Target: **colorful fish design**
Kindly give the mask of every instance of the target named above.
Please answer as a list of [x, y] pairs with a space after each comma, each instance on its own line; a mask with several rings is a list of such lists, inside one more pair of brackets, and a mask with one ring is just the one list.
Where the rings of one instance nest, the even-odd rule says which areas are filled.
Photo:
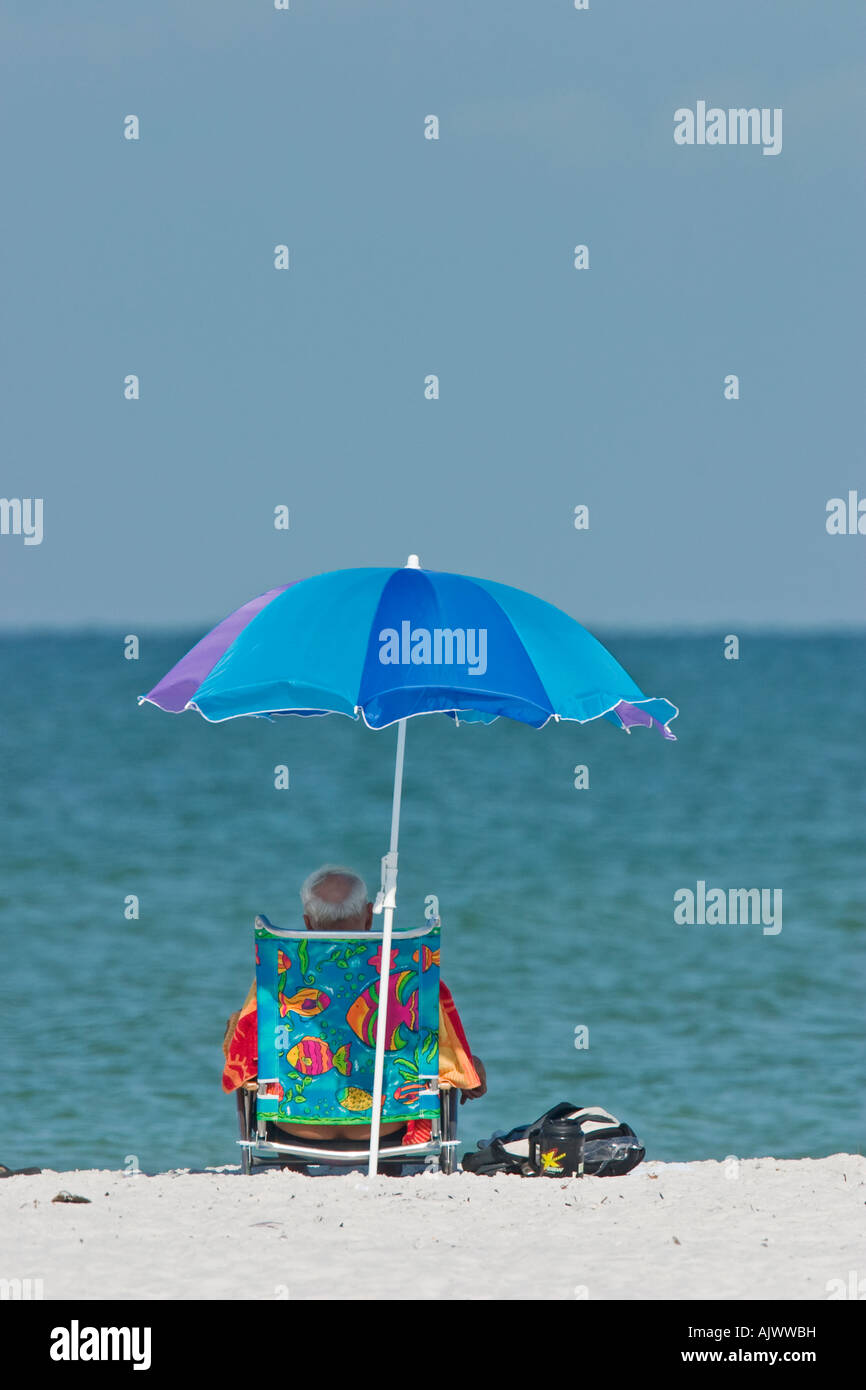
[[281, 991], [278, 996], [280, 1016], [284, 1017], [288, 1014], [293, 1013], [298, 1014], [305, 1018], [313, 1017], [328, 1008], [331, 1002], [328, 993], [312, 988], [303, 988], [288, 999]]
[[403, 1101], [408, 1104], [414, 1103], [417, 1099], [421, 1091], [426, 1088], [419, 1082], [407, 1082], [397, 1087], [393, 1093], [393, 1097], [395, 1101]]
[[[386, 1052], [400, 1050], [409, 1040], [410, 1034], [416, 1031], [418, 1026], [418, 1005], [417, 972], [406, 970], [391, 973], [388, 977], [387, 1015], [388, 1029], [384, 1044]], [[379, 999], [379, 980], [370, 985], [360, 994], [347, 1011], [346, 1018], [351, 1029], [361, 1041], [371, 1047], [375, 1047]]]
[[288, 971], [291, 967], [291, 960], [281, 948], [278, 948], [277, 959], [277, 965], [278, 973], [283, 973]]
[[[376, 971], [381, 972], [382, 958], [382, 948], [380, 944], [375, 953], [368, 960], [368, 964], [372, 966]], [[390, 969], [394, 966], [399, 952], [398, 948], [393, 948], [390, 952]]]
[[373, 1101], [372, 1095], [365, 1090], [355, 1087], [347, 1087], [336, 1093], [336, 1099], [341, 1107], [352, 1112], [361, 1112], [371, 1109]]
[[351, 1071], [350, 1052], [351, 1044], [344, 1044], [334, 1054], [323, 1040], [312, 1037], [304, 1037], [287, 1052], [288, 1064], [305, 1076], [315, 1076], [324, 1074], [333, 1068], [346, 1077]]
[[440, 963], [440, 950], [433, 951], [425, 943], [420, 950], [413, 953], [412, 960], [419, 963], [419, 954], [422, 973], [427, 971], [433, 963], [438, 967]]

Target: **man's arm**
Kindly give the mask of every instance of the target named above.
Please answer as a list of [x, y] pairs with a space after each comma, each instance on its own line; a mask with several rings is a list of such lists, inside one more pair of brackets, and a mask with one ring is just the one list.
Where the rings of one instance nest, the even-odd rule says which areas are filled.
[[461, 1099], [460, 1103], [462, 1104], [468, 1099], [479, 1098], [485, 1094], [487, 1090], [487, 1084], [486, 1071], [481, 1059], [472, 1054], [472, 1062], [480, 1081], [480, 1085], [474, 1088], [461, 1091]]

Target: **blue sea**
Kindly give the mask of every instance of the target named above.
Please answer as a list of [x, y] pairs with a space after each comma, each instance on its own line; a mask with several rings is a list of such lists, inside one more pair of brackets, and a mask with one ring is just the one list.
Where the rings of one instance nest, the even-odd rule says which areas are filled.
[[[428, 894], [437, 894], [443, 923], [442, 970], [490, 1082], [487, 1096], [460, 1108], [466, 1148], [489, 1134], [532, 1119], [558, 1100], [605, 1107], [632, 1124], [654, 1159], [863, 1152], [866, 767], [863, 636], [744, 635], [738, 661], [724, 659], [722, 636], [598, 634], [648, 695], [665, 695], [680, 707], [674, 744], [643, 728], [628, 735], [607, 724], [455, 726], [445, 716], [415, 719], [408, 724], [397, 926], [418, 923]], [[373, 893], [388, 837], [396, 730], [374, 732], [343, 718], [240, 720], [213, 727], [191, 713], [173, 716], [135, 702], [200, 636], [194, 632], [143, 634], [139, 660], [125, 660], [122, 634], [0, 636], [0, 764], [2, 771], [0, 1162], [13, 1166], [167, 1169], [237, 1163], [235, 1102], [220, 1089], [223, 1027], [252, 980], [254, 914], [262, 911], [277, 925], [299, 925], [299, 884], [322, 861], [346, 862], [364, 875]], [[675, 893], [717, 888], [781, 891], [781, 931], [765, 932], [762, 923], [686, 924], [674, 921]], [[289, 789], [274, 788], [276, 766], [289, 767]], [[587, 767], [589, 787], [575, 788], [575, 767]], [[135, 895], [140, 916], [128, 920], [124, 904]]]

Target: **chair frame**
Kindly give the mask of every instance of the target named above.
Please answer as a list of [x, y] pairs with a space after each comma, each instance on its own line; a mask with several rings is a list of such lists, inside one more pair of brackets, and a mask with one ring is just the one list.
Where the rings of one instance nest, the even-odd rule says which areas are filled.
[[[292, 1160], [290, 1166], [318, 1166], [354, 1168], [370, 1159], [370, 1147], [349, 1150], [329, 1148], [325, 1141], [319, 1149], [307, 1144], [293, 1145], [288, 1135], [286, 1144], [267, 1139], [267, 1121], [256, 1119], [256, 1083], [252, 1082], [240, 1087], [237, 1092], [237, 1106], [242, 1154], [241, 1169], [246, 1176], [257, 1168], [282, 1166], [280, 1159]], [[458, 1089], [451, 1087], [439, 1087], [440, 1116], [433, 1117], [431, 1139], [423, 1143], [408, 1145], [392, 1145], [386, 1141], [379, 1148], [380, 1171], [400, 1173], [405, 1162], [431, 1155], [438, 1156], [440, 1172], [451, 1175], [456, 1169]]]
[[[308, 1142], [293, 1142], [288, 1134], [285, 1142], [268, 1139], [267, 1118], [258, 1118], [256, 1106], [258, 1081], [248, 1081], [237, 1090], [237, 1102], [243, 1174], [251, 1174], [256, 1166], [275, 1167], [287, 1162], [292, 1167], [354, 1168], [372, 1158], [369, 1142], [356, 1148], [335, 1148], [323, 1141], [321, 1147], [314, 1147]], [[379, 1143], [378, 1154], [381, 1163], [380, 1172], [402, 1171], [402, 1165], [432, 1156], [438, 1158], [440, 1171], [450, 1175], [456, 1168], [458, 1090], [446, 1083], [443, 1087], [439, 1080], [437, 1068], [433, 1075], [423, 1074], [421, 1078], [427, 1083], [426, 1095], [438, 1094], [439, 1112], [431, 1117], [431, 1138], [425, 1142], [414, 1144]], [[298, 932], [281, 932], [261, 914], [256, 917], [256, 924], [274, 936], [300, 937], [306, 934]], [[427, 934], [428, 928], [399, 934], [402, 938], [421, 937]], [[339, 938], [348, 935], [353, 938], [357, 934], [327, 933]]]

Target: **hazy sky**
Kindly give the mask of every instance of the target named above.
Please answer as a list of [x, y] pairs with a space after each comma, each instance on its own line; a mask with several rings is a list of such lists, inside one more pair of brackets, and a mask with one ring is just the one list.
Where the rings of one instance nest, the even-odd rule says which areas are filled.
[[[0, 497], [44, 499], [43, 543], [0, 534], [0, 623], [6, 626], [208, 624], [264, 589], [323, 569], [400, 563], [417, 551], [426, 567], [478, 574], [533, 590], [592, 626], [840, 625], [862, 621], [866, 535], [827, 535], [827, 499], [866, 489], [863, 458], [864, 12], [861, 0], [665, 0], [591, 0], [588, 12], [565, 0], [294, 0], [287, 14], [267, 0], [5, 0], [0, 18], [4, 282]], [[783, 109], [782, 148], [674, 144], [674, 111], [706, 106]], [[140, 376], [141, 400], [124, 400], [124, 377]], [[290, 530], [273, 529], [275, 505], [290, 507]], [[740, 376], [740, 400], [723, 398], [726, 374]], [[589, 245], [590, 269], [573, 269], [575, 245]], [[274, 270], [274, 247], [290, 247], [290, 270]], [[589, 506], [589, 530], [574, 530], [575, 505]], [[140, 140], [124, 139], [124, 117], [140, 118]], [[424, 399], [426, 375], [439, 375], [440, 399]], [[439, 117], [439, 140], [424, 139], [426, 116]]]

